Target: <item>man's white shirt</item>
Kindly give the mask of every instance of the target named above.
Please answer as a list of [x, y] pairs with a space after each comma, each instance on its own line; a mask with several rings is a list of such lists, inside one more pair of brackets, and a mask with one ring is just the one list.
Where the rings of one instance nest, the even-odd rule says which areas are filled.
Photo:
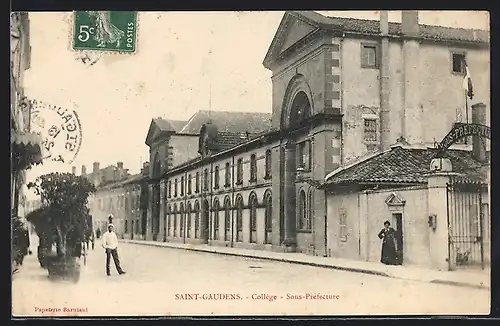
[[118, 246], [118, 240], [115, 232], [111, 232], [107, 231], [109, 232], [105, 232], [103, 236], [103, 244], [104, 248], [109, 249], [116, 249]]

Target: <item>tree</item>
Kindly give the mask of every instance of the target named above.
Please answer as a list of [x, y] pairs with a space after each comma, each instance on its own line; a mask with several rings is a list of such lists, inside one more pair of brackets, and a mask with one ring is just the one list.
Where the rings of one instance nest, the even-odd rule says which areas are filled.
[[28, 188], [33, 189], [37, 195], [41, 197], [42, 205], [48, 208], [50, 213], [44, 215], [43, 219], [33, 222], [36, 224], [43, 225], [42, 229], [49, 229], [57, 233], [56, 243], [58, 256], [65, 256], [69, 254], [68, 250], [77, 243], [83, 241], [85, 225], [89, 215], [89, 210], [87, 205], [90, 194], [96, 191], [96, 187], [84, 177], [75, 175], [70, 173], [50, 173], [39, 177], [33, 182], [28, 183]]

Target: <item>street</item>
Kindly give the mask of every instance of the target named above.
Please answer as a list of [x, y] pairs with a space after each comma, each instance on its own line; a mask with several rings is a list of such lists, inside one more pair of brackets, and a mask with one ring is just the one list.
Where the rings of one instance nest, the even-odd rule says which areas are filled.
[[112, 276], [107, 276], [105, 272], [105, 255], [100, 242], [96, 242], [96, 250], [90, 251], [85, 267], [82, 260], [82, 276], [77, 284], [66, 281], [49, 281], [45, 270], [40, 268], [36, 256], [36, 247], [32, 241], [33, 255], [26, 257], [22, 271], [14, 277], [12, 289], [13, 307], [12, 312], [14, 316], [55, 316], [116, 316], [159, 315], [165, 316], [182, 315], [305, 315], [426, 314], [489, 314], [490, 291], [435, 284], [399, 280], [377, 276], [291, 264], [250, 259], [131, 244], [121, 244], [119, 249], [120, 259], [127, 275], [119, 275], [111, 262]]

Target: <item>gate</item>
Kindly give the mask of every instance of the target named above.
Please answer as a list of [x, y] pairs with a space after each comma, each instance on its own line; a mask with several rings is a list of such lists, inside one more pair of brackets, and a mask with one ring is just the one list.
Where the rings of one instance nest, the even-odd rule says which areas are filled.
[[483, 215], [481, 211], [483, 207], [482, 202], [482, 185], [458, 183], [452, 179], [447, 188], [448, 226], [448, 242], [449, 246], [448, 255], [450, 270], [461, 268], [479, 268], [484, 269], [484, 236]]

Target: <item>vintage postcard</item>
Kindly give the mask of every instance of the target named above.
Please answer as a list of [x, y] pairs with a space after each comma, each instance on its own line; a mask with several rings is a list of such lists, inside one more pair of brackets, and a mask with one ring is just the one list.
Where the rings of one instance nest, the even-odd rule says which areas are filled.
[[11, 12], [11, 149], [12, 288], [12, 313], [14, 317], [125, 316], [245, 316], [486, 315], [490, 313], [491, 220], [490, 215], [490, 56], [489, 12], [474, 11], [316, 11], [194, 12], [79, 11], [75, 12]]

